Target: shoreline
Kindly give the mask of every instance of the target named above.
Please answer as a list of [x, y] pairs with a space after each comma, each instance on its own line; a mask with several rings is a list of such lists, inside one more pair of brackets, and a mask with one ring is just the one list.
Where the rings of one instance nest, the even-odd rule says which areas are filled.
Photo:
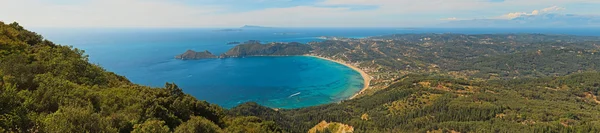
[[339, 61], [323, 57], [316, 56], [312, 55], [303, 55], [309, 57], [313, 57], [321, 59], [330, 61], [343, 65], [352, 69], [357, 72], [359, 72], [362, 77], [364, 81], [364, 86], [360, 91], [356, 93], [352, 96], [347, 99], [353, 99], [357, 97], [359, 95], [363, 93], [368, 89], [369, 89], [370, 85], [370, 81], [372, 80], [370, 75], [369, 75], [361, 69], [355, 66]]

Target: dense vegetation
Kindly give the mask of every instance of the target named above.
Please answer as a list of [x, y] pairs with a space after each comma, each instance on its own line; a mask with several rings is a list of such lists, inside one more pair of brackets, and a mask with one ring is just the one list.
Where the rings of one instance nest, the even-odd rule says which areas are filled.
[[6, 24], [0, 22], [0, 132], [186, 132], [265, 132], [280, 131], [273, 122], [262, 120], [256, 117], [228, 117], [225, 109], [216, 105], [197, 100], [193, 97], [184, 93], [175, 84], [167, 83], [164, 88], [152, 88], [133, 84], [123, 77], [107, 71], [96, 65], [88, 63], [87, 57], [82, 50], [66, 46], [57, 45], [44, 39], [39, 35], [24, 29], [16, 23]]
[[243, 44], [238, 45], [226, 52], [221, 55], [221, 58], [235, 57], [256, 56], [276, 56], [297, 55], [304, 55], [309, 53], [312, 48], [307, 45], [299, 43], [276, 43], [262, 44], [257, 41], [250, 41]]
[[323, 42], [313, 42], [314, 54], [341, 59], [352, 62], [361, 62], [361, 66], [373, 68], [377, 71], [386, 72], [393, 71], [458, 73], [470, 78], [479, 78], [488, 79], [492, 77], [504, 78], [525, 77], [539, 77], [569, 74], [575, 72], [599, 69], [600, 62], [592, 61], [600, 59], [600, 38], [596, 37], [569, 36], [563, 35], [519, 34], [491, 34], [487, 35], [443, 34], [404, 34], [400, 35], [390, 35], [357, 40], [341, 41], [331, 40]]
[[229, 57], [272, 55], [300, 55], [311, 54], [355, 63], [377, 79], [372, 82], [385, 83], [384, 87], [355, 99], [325, 105], [289, 110], [276, 110], [253, 103], [246, 103], [231, 109], [224, 109], [186, 94], [174, 83], [166, 83], [164, 88], [153, 88], [133, 84], [123, 77], [107, 71], [96, 65], [88, 63], [87, 57], [82, 50], [52, 43], [14, 23], [10, 24], [0, 23], [0, 132], [225, 132], [229, 133], [264, 132], [305, 132], [311, 131], [333, 132], [337, 130], [360, 132], [448, 132], [452, 131], [467, 132], [600, 132], [600, 80], [598, 46], [600, 40], [596, 37], [526, 34], [487, 35], [437, 34], [412, 34], [383, 36], [364, 39], [331, 40], [309, 44], [289, 43], [260, 44], [256, 41], [237, 46], [222, 56]]

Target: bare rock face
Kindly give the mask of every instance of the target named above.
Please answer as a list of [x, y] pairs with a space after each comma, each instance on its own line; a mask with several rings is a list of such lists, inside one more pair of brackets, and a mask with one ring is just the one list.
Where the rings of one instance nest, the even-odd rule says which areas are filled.
[[325, 132], [338, 133], [350, 133], [354, 132], [354, 128], [351, 126], [345, 124], [334, 122], [329, 123], [325, 121], [322, 121], [309, 130], [308, 133], [321, 133]]
[[191, 50], [187, 50], [186, 52], [180, 55], [174, 57], [177, 59], [186, 60], [192, 60], [205, 59], [216, 58], [218, 57], [214, 55], [210, 52], [206, 50], [202, 52], [198, 52]]

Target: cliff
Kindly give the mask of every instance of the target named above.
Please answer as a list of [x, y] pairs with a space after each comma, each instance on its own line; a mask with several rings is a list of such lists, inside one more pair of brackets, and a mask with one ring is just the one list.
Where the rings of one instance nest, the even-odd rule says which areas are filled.
[[254, 56], [280, 56], [297, 55], [301, 55], [308, 54], [312, 49], [310, 45], [298, 43], [292, 42], [294, 43], [271, 43], [267, 44], [253, 43], [248, 43], [239, 45], [231, 49], [225, 53], [221, 54], [221, 58], [237, 57]]
[[174, 57], [177, 59], [186, 60], [204, 59], [214, 58], [218, 58], [210, 52], [206, 50], [202, 52], [198, 52], [191, 50], [187, 50], [186, 52], [180, 55]]

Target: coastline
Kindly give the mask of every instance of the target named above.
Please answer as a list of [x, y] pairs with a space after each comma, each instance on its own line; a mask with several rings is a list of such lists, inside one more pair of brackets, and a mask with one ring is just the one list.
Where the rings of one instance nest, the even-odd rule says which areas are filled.
[[355, 66], [339, 61], [323, 57], [316, 56], [312, 55], [303, 55], [305, 56], [317, 58], [334, 62], [348, 67], [358, 72], [359, 72], [362, 77], [364, 81], [364, 86], [359, 92], [354, 94], [354, 95], [347, 99], [353, 99], [357, 97], [359, 95], [363, 93], [370, 87], [370, 81], [372, 80], [370, 75], [369, 75], [361, 69]]

